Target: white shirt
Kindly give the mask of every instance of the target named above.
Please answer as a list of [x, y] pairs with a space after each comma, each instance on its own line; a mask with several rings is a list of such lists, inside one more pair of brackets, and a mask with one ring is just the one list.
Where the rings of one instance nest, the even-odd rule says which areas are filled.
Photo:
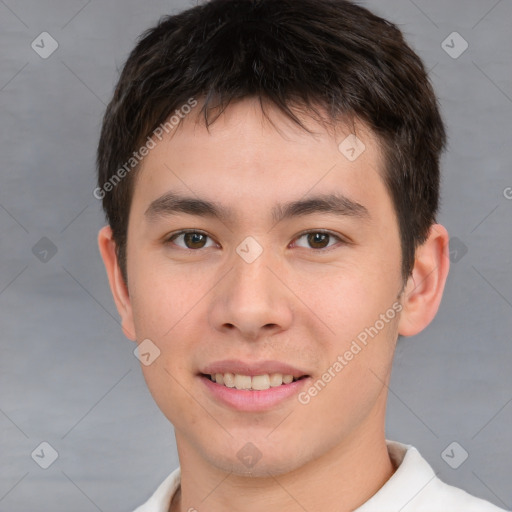
[[[354, 512], [505, 512], [499, 508], [488, 502], [473, 496], [460, 489], [446, 484], [437, 478], [432, 468], [413, 446], [387, 440], [387, 447], [391, 458], [397, 469], [391, 477], [376, 494]], [[176, 468], [160, 485], [148, 501], [133, 512], [168, 512], [171, 501], [180, 484], [180, 468]]]

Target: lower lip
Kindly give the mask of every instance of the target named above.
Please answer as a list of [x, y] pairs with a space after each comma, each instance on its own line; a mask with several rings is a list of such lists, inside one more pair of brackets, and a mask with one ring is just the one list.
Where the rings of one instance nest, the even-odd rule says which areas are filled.
[[310, 378], [306, 377], [288, 384], [285, 384], [260, 391], [254, 390], [240, 390], [215, 383], [205, 376], [200, 375], [199, 377], [214, 397], [222, 403], [240, 411], [253, 412], [261, 411], [269, 409], [283, 402], [298, 393], [300, 389], [306, 385]]

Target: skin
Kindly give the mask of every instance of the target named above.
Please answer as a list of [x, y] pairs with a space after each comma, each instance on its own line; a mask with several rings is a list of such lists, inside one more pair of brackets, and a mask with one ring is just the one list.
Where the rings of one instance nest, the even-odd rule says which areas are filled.
[[[383, 160], [377, 139], [362, 123], [356, 122], [357, 134], [367, 149], [352, 163], [337, 148], [349, 133], [345, 126], [329, 131], [307, 117], [305, 122], [317, 135], [308, 134], [271, 107], [266, 108], [279, 131], [264, 118], [258, 102], [248, 99], [230, 106], [208, 130], [190, 115], [176, 131], [157, 144], [145, 159], [137, 177], [128, 227], [127, 263], [128, 287], [121, 277], [110, 228], [106, 226], [99, 232], [99, 245], [125, 334], [139, 343], [148, 337], [162, 352], [150, 366], [141, 365], [147, 385], [160, 409], [174, 426], [182, 474], [181, 485], [170, 511], [288, 511], [319, 510], [336, 512], [354, 510], [378, 491], [395, 471], [385, 445], [385, 406], [397, 335], [412, 336], [428, 326], [438, 310], [449, 267], [447, 230], [439, 224], [432, 226], [428, 240], [418, 249], [413, 273], [404, 285], [401, 273], [401, 252], [398, 227], [393, 205], [382, 179]], [[196, 373], [206, 364], [223, 359], [280, 360], [306, 371], [316, 382], [366, 327], [371, 326], [398, 301], [403, 309], [305, 406], [294, 397], [263, 413], [240, 412], [215, 402]], [[269, 212], [275, 204], [338, 191], [367, 209], [368, 217], [338, 216], [325, 212], [273, 222]], [[153, 200], [170, 191], [211, 200], [233, 209], [236, 214], [223, 220], [180, 213], [151, 220], [144, 214]], [[255, 238], [264, 251], [249, 265], [235, 250], [248, 235]], [[236, 455], [247, 442], [255, 444], [262, 457], [250, 470]], [[169, 236], [184, 229], [197, 229], [209, 236], [187, 250], [184, 236], [169, 242]], [[301, 234], [325, 229], [335, 235], [315, 244]]]

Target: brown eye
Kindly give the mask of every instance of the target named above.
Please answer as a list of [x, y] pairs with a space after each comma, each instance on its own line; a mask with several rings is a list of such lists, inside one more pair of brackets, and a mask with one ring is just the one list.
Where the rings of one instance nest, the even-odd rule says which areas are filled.
[[306, 240], [306, 245], [296, 243], [297, 246], [319, 250], [326, 249], [334, 245], [335, 244], [330, 242], [344, 242], [341, 238], [331, 233], [324, 232], [320, 231], [312, 231], [310, 232], [304, 233], [297, 238], [297, 241], [304, 239]]
[[188, 248], [192, 249], [196, 249], [204, 247], [206, 236], [199, 233], [188, 233], [184, 235], [184, 241]]
[[207, 235], [197, 231], [182, 231], [171, 236], [167, 241], [173, 243], [179, 247], [186, 249], [195, 250], [202, 249], [206, 247], [207, 242], [209, 238]]
[[311, 233], [307, 235], [307, 237], [308, 243], [314, 248], [324, 248], [328, 246], [329, 239], [330, 235], [323, 233]]

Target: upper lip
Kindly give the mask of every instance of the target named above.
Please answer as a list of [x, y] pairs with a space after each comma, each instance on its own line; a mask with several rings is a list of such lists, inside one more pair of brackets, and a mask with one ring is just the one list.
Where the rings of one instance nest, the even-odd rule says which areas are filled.
[[219, 373], [223, 374], [230, 373], [250, 376], [254, 376], [267, 374], [278, 373], [285, 375], [291, 375], [296, 378], [308, 375], [306, 371], [278, 361], [273, 361], [269, 360], [256, 362], [246, 362], [239, 360], [224, 360], [211, 363], [204, 367], [200, 372], [203, 374], [208, 374], [213, 375]]

